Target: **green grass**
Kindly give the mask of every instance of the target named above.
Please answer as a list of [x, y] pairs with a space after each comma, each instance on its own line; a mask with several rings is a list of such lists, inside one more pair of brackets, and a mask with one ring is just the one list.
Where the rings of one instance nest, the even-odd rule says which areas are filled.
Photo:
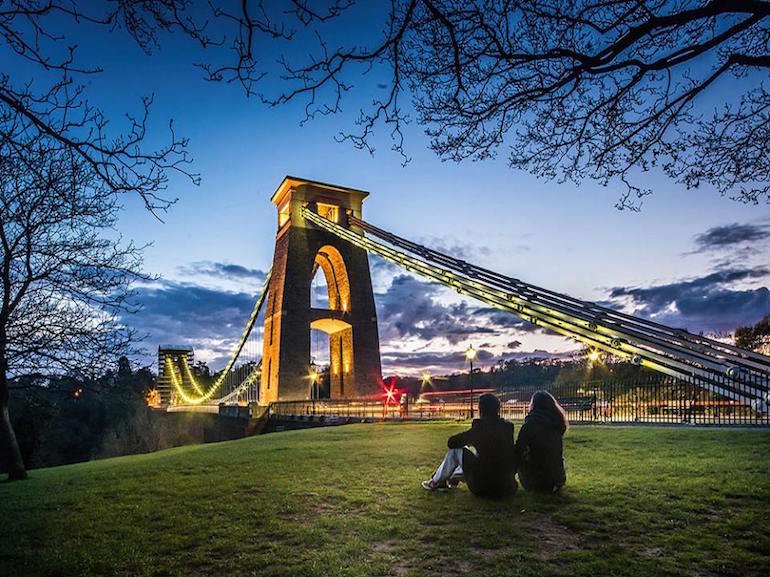
[[533, 496], [522, 491], [506, 500], [486, 501], [473, 497], [464, 487], [447, 494], [430, 494], [418, 487], [443, 454], [446, 436], [463, 428], [462, 424], [371, 424], [280, 433], [225, 443], [178, 448], [148, 455], [125, 457], [31, 472], [29, 481], [0, 484], [0, 573], [6, 575], [456, 575], [764, 575], [770, 574], [770, 456], [770, 431], [574, 427], [564, 439], [569, 481], [561, 496]]

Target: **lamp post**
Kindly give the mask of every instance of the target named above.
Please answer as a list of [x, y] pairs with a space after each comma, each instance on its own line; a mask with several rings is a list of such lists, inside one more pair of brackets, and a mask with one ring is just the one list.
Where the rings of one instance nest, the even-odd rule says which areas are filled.
[[311, 382], [311, 394], [312, 414], [315, 415], [315, 402], [319, 395], [318, 387], [318, 383], [319, 375], [315, 367], [311, 367], [308, 377]]
[[470, 364], [469, 380], [470, 398], [470, 418], [473, 419], [474, 418], [473, 397], [473, 382], [472, 378], [473, 372], [473, 360], [476, 355], [476, 351], [471, 344], [465, 352], [465, 355], [468, 360]]
[[319, 373], [315, 368], [311, 368], [308, 374], [308, 378], [311, 384], [311, 400], [317, 399], [318, 395], [318, 389], [317, 387], [319, 379]]

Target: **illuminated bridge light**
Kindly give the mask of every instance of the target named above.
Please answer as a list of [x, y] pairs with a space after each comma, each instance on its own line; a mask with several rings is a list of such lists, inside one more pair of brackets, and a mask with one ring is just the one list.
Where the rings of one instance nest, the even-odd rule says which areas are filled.
[[[757, 374], [767, 374], [770, 369], [770, 360], [766, 356], [743, 351], [730, 345], [675, 329], [551, 291], [473, 265], [462, 260], [427, 248], [377, 228], [351, 214], [349, 221], [358, 229], [354, 232], [339, 224], [339, 214], [330, 215], [331, 209], [320, 216], [302, 207], [301, 214], [308, 222], [359, 248], [380, 256], [423, 277], [446, 286], [460, 294], [470, 296], [501, 310], [514, 313], [528, 321], [583, 343], [589, 347], [588, 360], [594, 362], [601, 360], [601, 349], [631, 360], [632, 364], [645, 366], [662, 373], [681, 378], [693, 374], [708, 380], [711, 391], [720, 394], [726, 393], [714, 376], [721, 374], [736, 379], [745, 379]], [[182, 371], [188, 383], [181, 383], [173, 371], [174, 388], [185, 402], [198, 403], [204, 397], [213, 397], [220, 382], [205, 390], [189, 374], [189, 366]], [[234, 361], [251, 329], [247, 325], [235, 354], [223, 374], [232, 372]], [[389, 402], [395, 398], [395, 386], [385, 387], [384, 398]], [[743, 388], [741, 395], [763, 395], [768, 392]], [[198, 394], [185, 390], [184, 384], [192, 385]], [[430, 375], [423, 374], [423, 384], [430, 382]], [[341, 307], [346, 312], [350, 304], [346, 300]], [[249, 324], [253, 324], [258, 308], [256, 307]], [[351, 370], [345, 360], [345, 373]], [[766, 407], [766, 398], [759, 403]]]

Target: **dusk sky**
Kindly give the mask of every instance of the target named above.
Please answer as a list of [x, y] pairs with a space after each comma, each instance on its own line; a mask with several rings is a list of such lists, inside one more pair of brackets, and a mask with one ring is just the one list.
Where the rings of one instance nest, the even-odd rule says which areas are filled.
[[[502, 147], [496, 160], [457, 164], [439, 161], [429, 150], [421, 127], [412, 122], [406, 133], [407, 165], [392, 151], [386, 128], [378, 131], [374, 156], [334, 140], [335, 133], [352, 127], [360, 105], [369, 102], [377, 88], [376, 73], [360, 81], [345, 101], [343, 114], [317, 118], [301, 127], [302, 102], [273, 109], [245, 96], [240, 86], [206, 83], [192, 63], [205, 59], [192, 42], [174, 35], [162, 38], [162, 48], [149, 58], [120, 33], [99, 35], [88, 32], [78, 44], [83, 60], [95, 54], [106, 72], [91, 78], [91, 99], [116, 119], [124, 112], [138, 111], [140, 96], [154, 93], [151, 126], [159, 143], [171, 117], [178, 133], [189, 138], [194, 170], [203, 177], [200, 187], [176, 177], [166, 192], [179, 200], [160, 222], [145, 210], [137, 198], [127, 198], [119, 232], [140, 244], [153, 242], [146, 252], [145, 270], [163, 277], [156, 283], [141, 288], [138, 297], [145, 309], [126, 321], [148, 333], [147, 350], [168, 342], [193, 345], [197, 357], [219, 369], [242, 329], [271, 261], [276, 227], [276, 210], [268, 199], [286, 174], [367, 190], [371, 193], [364, 205], [364, 217], [378, 226], [486, 267], [582, 299], [601, 301], [690, 331], [725, 334], [770, 312], [769, 282], [770, 212], [767, 205], [751, 206], [734, 202], [705, 187], [689, 191], [654, 172], [642, 176], [643, 184], [655, 190], [638, 214], [613, 208], [621, 188], [544, 181], [506, 167], [507, 151]], [[490, 310], [370, 257], [378, 309], [384, 373], [452, 372], [463, 369], [462, 351], [471, 343], [483, 351], [478, 361], [485, 367], [503, 358], [526, 357], [536, 351], [556, 353], [577, 349], [575, 343], [528, 329], [512, 316]], [[284, 44], [288, 57], [303, 58], [307, 51], [300, 42]], [[262, 88], [270, 95], [280, 91], [280, 80], [272, 73]], [[715, 103], [731, 89], [727, 78], [711, 96]], [[378, 25], [362, 17], [359, 33], [376, 32]]]

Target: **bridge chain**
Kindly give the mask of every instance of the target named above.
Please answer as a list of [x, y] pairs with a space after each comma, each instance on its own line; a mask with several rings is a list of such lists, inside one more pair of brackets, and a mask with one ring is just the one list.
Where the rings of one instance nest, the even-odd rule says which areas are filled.
[[[464, 274], [480, 277], [504, 289], [519, 289], [523, 300], [543, 299], [542, 304], [572, 315], [578, 315], [594, 331], [606, 330], [611, 335], [613, 328], [609, 325], [615, 325], [619, 331], [646, 339], [655, 339], [655, 343], [668, 347], [675, 346], [677, 350], [686, 354], [694, 352], [700, 353], [702, 358], [709, 361], [708, 356], [726, 359], [737, 365], [743, 365], [750, 370], [770, 371], [770, 357], [702, 336], [692, 334], [682, 329], [676, 329], [592, 303], [586, 302], [514, 279], [414, 243], [354, 217], [350, 217], [351, 224], [392, 244], [418, 253], [427, 259], [460, 271]], [[631, 323], [630, 327], [623, 322]]]
[[[461, 294], [469, 296], [561, 334], [660, 372], [679, 378], [700, 377], [709, 380], [713, 391], [731, 398], [747, 397], [753, 405], [767, 407], [767, 369], [770, 365], [770, 359], [753, 352], [748, 359], [734, 355], [730, 350], [736, 347], [715, 347], [705, 337], [697, 343], [682, 337], [682, 330], [667, 327], [550, 291], [529, 285], [432, 250], [377, 228], [355, 217], [349, 216], [349, 224], [421, 257], [416, 257], [397, 250], [328, 220], [304, 207], [301, 215], [310, 222], [363, 249], [378, 255], [402, 267], [448, 287]], [[739, 378], [743, 374], [731, 375], [730, 361], [765, 378], [762, 384]], [[542, 292], [550, 295], [547, 302], [534, 301]], [[632, 327], [612, 319], [612, 314], [627, 322], [632, 321]], [[731, 381], [737, 381], [741, 386], [736, 390]], [[723, 376], [730, 377], [731, 382], [724, 382]], [[657, 327], [664, 327], [667, 331], [663, 334]], [[570, 303], [578, 303], [577, 311]]]
[[[183, 371], [185, 376], [199, 395], [194, 397], [187, 392], [177, 378], [170, 358], [166, 358], [167, 370], [170, 370], [172, 384], [180, 398], [187, 404], [192, 405], [202, 404], [212, 399], [222, 386], [226, 378], [235, 364], [254, 326], [262, 306], [268, 293], [268, 289], [273, 270], [269, 270], [262, 288], [258, 296], [246, 325], [230, 359], [218, 378], [206, 389], [200, 386], [186, 362], [183, 363]], [[250, 380], [258, 368], [254, 368], [247, 376], [245, 381]], [[261, 360], [256, 366], [261, 368]], [[242, 383], [236, 390], [244, 384]], [[254, 380], [258, 379], [255, 375]]]

